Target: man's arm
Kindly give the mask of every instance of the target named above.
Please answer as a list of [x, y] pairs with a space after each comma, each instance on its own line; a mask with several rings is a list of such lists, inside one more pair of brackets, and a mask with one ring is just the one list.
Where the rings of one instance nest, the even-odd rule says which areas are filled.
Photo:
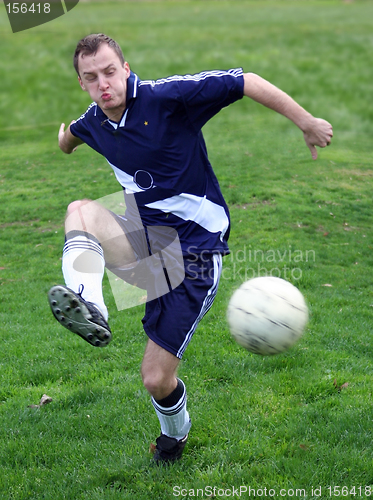
[[244, 73], [244, 95], [273, 110], [283, 115], [289, 119], [302, 130], [306, 144], [310, 150], [313, 159], [317, 159], [317, 151], [315, 146], [324, 147], [330, 144], [333, 133], [331, 124], [322, 119], [315, 118], [298, 104], [288, 95], [284, 92], [256, 74], [250, 73]]
[[[60, 149], [65, 153], [69, 154], [76, 150], [76, 149], [80, 144], [84, 144], [82, 140], [72, 134], [70, 130], [70, 124], [65, 132], [65, 125], [66, 124], [62, 123], [59, 130], [58, 137], [58, 141]], [[73, 123], [75, 122], [70, 122]]]

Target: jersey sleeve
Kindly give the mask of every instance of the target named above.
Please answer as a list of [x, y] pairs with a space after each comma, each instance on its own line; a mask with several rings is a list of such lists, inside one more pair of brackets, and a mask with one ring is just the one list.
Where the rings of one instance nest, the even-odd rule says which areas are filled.
[[223, 108], [242, 98], [243, 97], [244, 81], [242, 68], [225, 71], [209, 71], [197, 74], [192, 76], [188, 75], [180, 79], [178, 82], [180, 93], [189, 118], [196, 129], [201, 129], [203, 125]]
[[95, 150], [101, 153], [96, 142], [93, 137], [93, 120], [95, 113], [96, 103], [92, 103], [88, 108], [86, 112], [78, 118], [75, 122], [70, 125], [70, 130], [72, 134], [80, 139]]

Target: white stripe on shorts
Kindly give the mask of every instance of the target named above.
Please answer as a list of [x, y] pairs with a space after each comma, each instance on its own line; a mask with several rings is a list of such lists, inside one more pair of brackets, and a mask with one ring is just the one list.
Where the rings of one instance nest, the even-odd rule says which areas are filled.
[[222, 258], [221, 254], [213, 254], [214, 272], [214, 278], [212, 287], [208, 291], [203, 303], [199, 314], [188, 333], [177, 354], [178, 359], [182, 357], [199, 323], [203, 317], [209, 310], [213, 303], [217, 293], [222, 267]]

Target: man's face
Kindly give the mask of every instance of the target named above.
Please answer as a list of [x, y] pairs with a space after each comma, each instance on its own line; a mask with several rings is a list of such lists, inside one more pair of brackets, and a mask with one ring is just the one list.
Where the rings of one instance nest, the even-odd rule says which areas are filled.
[[83, 90], [88, 92], [92, 100], [96, 102], [109, 118], [116, 121], [120, 120], [122, 114], [126, 107], [127, 80], [130, 75], [130, 69], [127, 62], [122, 66], [120, 59], [114, 50], [105, 43], [99, 47], [96, 54], [90, 55], [79, 56], [79, 82]]

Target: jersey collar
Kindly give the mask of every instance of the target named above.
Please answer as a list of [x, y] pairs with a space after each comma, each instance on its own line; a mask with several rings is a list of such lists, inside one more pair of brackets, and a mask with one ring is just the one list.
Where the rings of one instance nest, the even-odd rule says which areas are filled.
[[119, 125], [109, 119], [99, 106], [96, 104], [95, 116], [96, 116], [102, 121], [101, 125], [110, 124], [112, 128], [116, 129], [125, 125], [126, 118], [129, 106], [131, 100], [135, 99], [137, 96], [139, 81], [139, 79], [137, 75], [131, 71], [128, 79], [127, 80], [126, 108]]
[[127, 101], [127, 107], [130, 100], [136, 98], [138, 89], [139, 80], [138, 76], [131, 71], [129, 77], [127, 81], [127, 97], [126, 95]]

